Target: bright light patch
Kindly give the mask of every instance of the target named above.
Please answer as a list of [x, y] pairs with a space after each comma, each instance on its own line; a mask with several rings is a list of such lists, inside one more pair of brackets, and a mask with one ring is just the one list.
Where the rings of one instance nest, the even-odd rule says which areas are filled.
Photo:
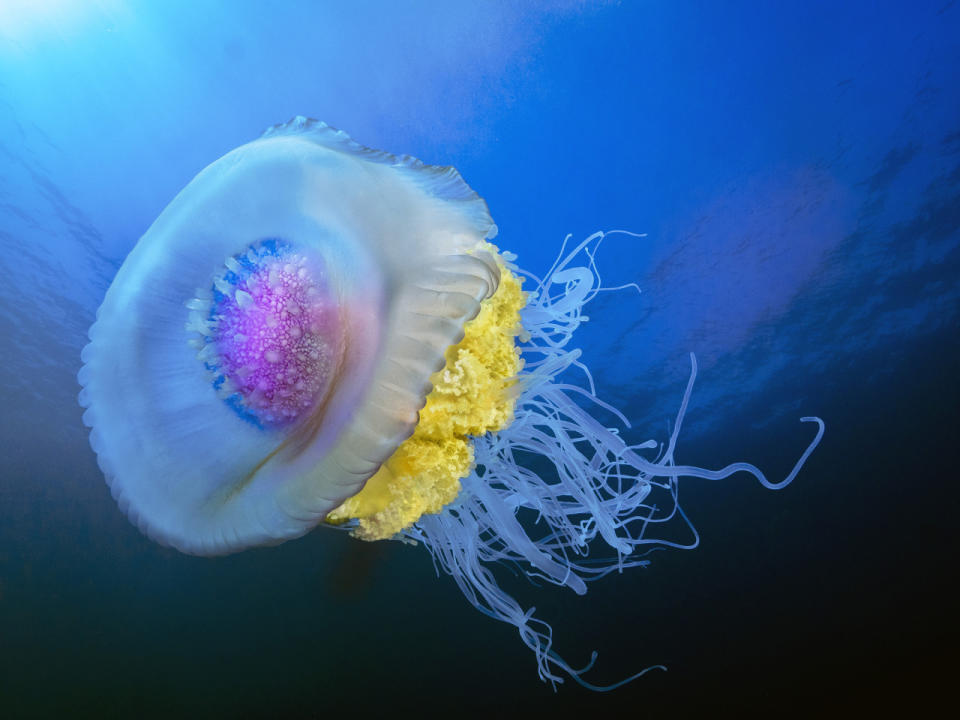
[[67, 39], [82, 31], [91, 20], [99, 19], [111, 22], [110, 18], [120, 5], [120, 0], [1, 0], [0, 5], [0, 40], [3, 44], [25, 49], [35, 42], [50, 39]]

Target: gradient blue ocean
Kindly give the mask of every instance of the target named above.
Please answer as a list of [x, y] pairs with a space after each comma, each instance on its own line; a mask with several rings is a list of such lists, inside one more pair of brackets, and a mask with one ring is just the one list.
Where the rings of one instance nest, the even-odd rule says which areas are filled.
[[[629, 716], [692, 717], [738, 710], [825, 716], [931, 706], [950, 694], [958, 627], [954, 593], [960, 398], [960, 5], [953, 0], [922, 2], [440, 2], [269, 2], [257, 0], [0, 0], [0, 717], [324, 717], [335, 714], [580, 717], [629, 711]], [[598, 296], [574, 338], [603, 398], [632, 420], [631, 441], [668, 438], [695, 354], [700, 368], [676, 451], [677, 463], [712, 468], [747, 460], [777, 479], [788, 473], [813, 436], [802, 415], [824, 418], [825, 438], [789, 487], [771, 492], [743, 473], [721, 481], [681, 480], [679, 501], [701, 537], [698, 549], [653, 552], [651, 564], [593, 582], [585, 595], [507, 575], [508, 590], [554, 627], [555, 649], [574, 666], [600, 653], [586, 680], [610, 684], [655, 664], [669, 667], [602, 695], [568, 681], [553, 692], [514, 628], [478, 613], [423, 549], [396, 542], [362, 543], [327, 527], [278, 546], [213, 559], [188, 556], [153, 543], [128, 522], [111, 497], [81, 421], [77, 377], [88, 328], [121, 262], [169, 201], [206, 165], [296, 114], [321, 119], [369, 146], [456, 168], [488, 204], [499, 231], [497, 243], [533, 274], [547, 271], [565, 238], [618, 228], [645, 236], [609, 235], [596, 258], [605, 283], [640, 287]]]

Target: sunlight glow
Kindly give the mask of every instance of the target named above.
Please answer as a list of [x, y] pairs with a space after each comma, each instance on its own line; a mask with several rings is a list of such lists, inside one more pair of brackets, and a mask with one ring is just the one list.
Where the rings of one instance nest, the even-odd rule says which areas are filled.
[[57, 40], [69, 38], [81, 31], [85, 21], [98, 17], [102, 19], [109, 16], [108, 12], [120, 3], [115, 0], [0, 0], [0, 44], [26, 49], [34, 42], [51, 39]]

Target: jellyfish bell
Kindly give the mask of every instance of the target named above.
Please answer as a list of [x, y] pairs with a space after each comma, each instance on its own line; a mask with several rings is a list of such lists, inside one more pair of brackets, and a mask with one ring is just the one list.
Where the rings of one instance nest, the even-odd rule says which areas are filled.
[[[552, 628], [500, 587], [496, 573], [506, 564], [527, 576], [584, 594], [590, 581], [649, 563], [648, 552], [665, 547], [695, 548], [700, 539], [678, 503], [680, 478], [716, 480], [747, 473], [771, 490], [789, 485], [818, 443], [825, 429], [820, 418], [802, 417], [818, 430], [784, 481], [773, 482], [748, 462], [711, 470], [676, 463], [677, 442], [697, 371], [695, 358], [669, 438], [628, 441], [628, 418], [599, 398], [574, 337], [588, 304], [604, 290], [595, 260], [607, 232], [561, 248], [558, 259], [542, 277], [525, 271], [490, 242], [497, 232], [484, 202], [454, 171], [364, 148], [323, 123], [296, 117], [209, 165], [173, 200], [126, 258], [96, 315], [78, 379], [92, 446], [117, 502], [145, 534], [187, 553], [214, 555], [296, 538], [322, 522], [366, 541], [397, 539], [422, 544], [480, 612], [513, 625], [535, 656], [540, 679], [556, 684], [566, 675], [593, 689], [612, 689], [588, 683], [554, 650]], [[678, 524], [691, 532], [686, 541], [660, 529]]]
[[298, 118], [229, 153], [202, 171], [166, 208], [126, 258], [96, 316], [79, 377], [93, 447], [117, 501], [139, 527], [154, 539], [188, 553], [215, 554], [281, 541], [303, 534], [359, 489], [415, 427], [433, 373], [444, 365], [445, 353], [498, 284], [498, 267], [481, 243], [497, 232], [483, 200], [452, 170], [365, 149], [323, 123]]

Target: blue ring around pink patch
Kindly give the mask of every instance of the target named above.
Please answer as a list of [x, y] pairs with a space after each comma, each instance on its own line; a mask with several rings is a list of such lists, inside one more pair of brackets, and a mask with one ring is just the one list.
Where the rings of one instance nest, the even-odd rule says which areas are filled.
[[270, 239], [259, 242], [243, 253], [226, 260], [224, 273], [214, 279], [206, 327], [204, 362], [213, 377], [213, 386], [228, 405], [246, 420], [262, 428], [280, 428], [292, 425], [310, 413], [327, 390], [339, 356], [339, 334], [338, 309], [322, 261], [311, 258], [282, 241]]

